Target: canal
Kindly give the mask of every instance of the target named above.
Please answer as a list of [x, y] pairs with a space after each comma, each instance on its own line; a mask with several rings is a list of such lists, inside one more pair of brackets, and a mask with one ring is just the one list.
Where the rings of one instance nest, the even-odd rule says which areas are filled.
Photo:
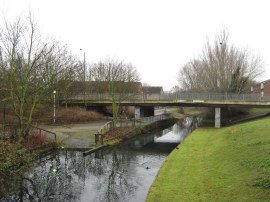
[[139, 136], [124, 143], [119, 146], [94, 153], [83, 158], [82, 152], [78, 151], [72, 151], [60, 150], [39, 160], [34, 168], [19, 181], [16, 181], [18, 190], [9, 194], [0, 200], [3, 201], [54, 201], [58, 202], [67, 201], [98, 201], [137, 202], [145, 201], [148, 191], [156, 176], [160, 168], [169, 154], [193, 129], [197, 127], [200, 121], [200, 117], [188, 117], [167, 129], [150, 133], [143, 136]]

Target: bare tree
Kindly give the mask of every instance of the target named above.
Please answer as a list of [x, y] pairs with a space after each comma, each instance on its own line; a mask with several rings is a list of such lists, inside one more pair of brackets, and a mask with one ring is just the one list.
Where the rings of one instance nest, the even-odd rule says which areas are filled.
[[131, 64], [120, 61], [110, 59], [106, 59], [106, 60], [93, 64], [91, 70], [91, 76], [93, 80], [97, 86], [97, 91], [104, 93], [108, 93], [110, 97], [112, 102], [113, 116], [114, 120], [117, 120], [119, 113], [120, 106], [121, 102], [127, 99], [131, 96], [134, 95], [134, 91], [136, 91], [138, 86], [139, 76], [135, 67]]
[[[184, 65], [180, 70], [178, 78], [181, 88], [188, 91], [201, 92], [230, 92], [239, 93], [244, 92], [247, 88], [248, 84], [258, 77], [263, 71], [261, 58], [251, 55], [249, 51], [245, 49], [241, 49], [229, 44], [228, 39], [228, 34], [226, 30], [223, 30], [217, 37], [212, 45], [208, 40], [200, 58], [191, 60]], [[238, 81], [237, 88], [234, 84]]]
[[63, 99], [64, 97], [66, 104], [66, 108], [67, 106], [67, 99], [70, 95], [70, 88], [74, 80], [81, 80], [81, 75], [83, 75], [81, 63], [75, 58], [73, 54], [69, 52], [67, 46], [63, 46], [59, 45], [58, 47], [57, 45], [57, 50], [54, 55], [54, 57], [52, 61], [54, 64], [52, 64], [52, 65], [56, 72], [56, 74], [53, 74], [57, 77], [54, 80], [53, 86], [54, 90], [56, 90]]
[[32, 121], [32, 116], [38, 102], [42, 100], [44, 101], [50, 97], [54, 88], [58, 85], [59, 81], [66, 77], [66, 75], [74, 65], [74, 61], [66, 51], [67, 50], [54, 41], [50, 43], [44, 40], [38, 32], [36, 24], [30, 14], [26, 23], [21, 19], [16, 20], [14, 23], [5, 22], [5, 27], [1, 30], [0, 37], [1, 62], [0, 71], [2, 74], [3, 80], [8, 90], [8, 97], [10, 98], [12, 105], [12, 109], [18, 120], [19, 126], [19, 133], [18, 133], [20, 141], [24, 141], [28, 135], [28, 131]]
[[[14, 112], [18, 119], [20, 127], [20, 135], [21, 141], [26, 135], [28, 127], [23, 127], [31, 122], [32, 112], [36, 104], [32, 104], [29, 110], [29, 115], [27, 120], [25, 120], [26, 107], [29, 102], [36, 103], [37, 96], [34, 93], [30, 100], [27, 100], [28, 94], [35, 92], [33, 88], [40, 88], [32, 84], [33, 81], [41, 80], [40, 76], [38, 71], [36, 71], [41, 63], [41, 59], [45, 53], [50, 52], [45, 44], [40, 44], [38, 36], [36, 36], [36, 32], [35, 25], [30, 17], [28, 26], [26, 26], [21, 22], [21, 18], [11, 25], [7, 22], [0, 35], [1, 46], [3, 50], [4, 60], [6, 60], [6, 66], [2, 67], [4, 78], [9, 88], [9, 95], [12, 101], [12, 107]], [[42, 47], [37, 49], [36, 47]]]

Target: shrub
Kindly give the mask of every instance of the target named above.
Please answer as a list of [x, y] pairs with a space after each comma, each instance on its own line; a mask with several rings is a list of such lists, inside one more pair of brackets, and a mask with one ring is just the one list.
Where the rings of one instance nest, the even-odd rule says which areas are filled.
[[38, 134], [30, 137], [26, 143], [24, 145], [25, 148], [28, 149], [33, 149], [41, 146], [45, 143], [46, 139], [45, 141], [45, 135], [41, 133]]
[[56, 122], [59, 123], [71, 123], [86, 122], [91, 121], [100, 120], [104, 118], [101, 114], [97, 112], [84, 109], [84, 108], [75, 107], [73, 108], [61, 108], [57, 109], [56, 114]]

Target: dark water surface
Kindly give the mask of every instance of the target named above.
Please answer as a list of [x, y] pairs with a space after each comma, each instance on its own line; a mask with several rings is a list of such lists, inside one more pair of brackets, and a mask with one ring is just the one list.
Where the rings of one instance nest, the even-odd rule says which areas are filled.
[[59, 202], [74, 201], [92, 202], [90, 201], [140, 202], [145, 201], [149, 189], [155, 178], [160, 168], [170, 152], [195, 128], [198, 126], [199, 117], [188, 117], [165, 130], [159, 131], [132, 139], [117, 147], [105, 150], [83, 157], [82, 152], [76, 151], [66, 151], [62, 150], [39, 160], [31, 171], [25, 175], [21, 181], [17, 181], [18, 191], [9, 194], [0, 200], [2, 201], [55, 201]]

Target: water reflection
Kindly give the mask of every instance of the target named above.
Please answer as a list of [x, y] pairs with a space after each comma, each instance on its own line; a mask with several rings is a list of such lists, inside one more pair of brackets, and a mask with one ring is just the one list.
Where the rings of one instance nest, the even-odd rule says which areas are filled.
[[166, 133], [160, 137], [155, 137], [154, 142], [159, 143], [169, 143], [167, 142], [174, 143], [181, 143], [186, 137], [189, 134], [196, 128], [197, 128], [202, 120], [203, 119], [199, 116], [195, 116], [191, 117], [187, 117], [182, 121], [180, 121], [173, 125], [172, 128], [167, 129], [162, 132]]
[[[158, 171], [168, 155], [175, 147], [179, 143], [174, 143], [175, 139], [182, 141], [197, 124], [200, 118], [186, 118], [185, 120], [176, 124], [170, 129], [157, 132], [145, 136], [141, 136], [127, 142], [118, 147], [111, 148], [110, 150], [106, 150], [84, 157], [81, 152], [73, 151], [59, 151], [38, 161], [34, 169], [19, 180], [17, 180], [18, 190], [16, 193], [12, 192], [9, 196], [2, 197], [0, 201], [97, 201], [144, 201], [147, 195], [148, 190]], [[171, 141], [171, 136], [175, 136], [174, 141]]]

